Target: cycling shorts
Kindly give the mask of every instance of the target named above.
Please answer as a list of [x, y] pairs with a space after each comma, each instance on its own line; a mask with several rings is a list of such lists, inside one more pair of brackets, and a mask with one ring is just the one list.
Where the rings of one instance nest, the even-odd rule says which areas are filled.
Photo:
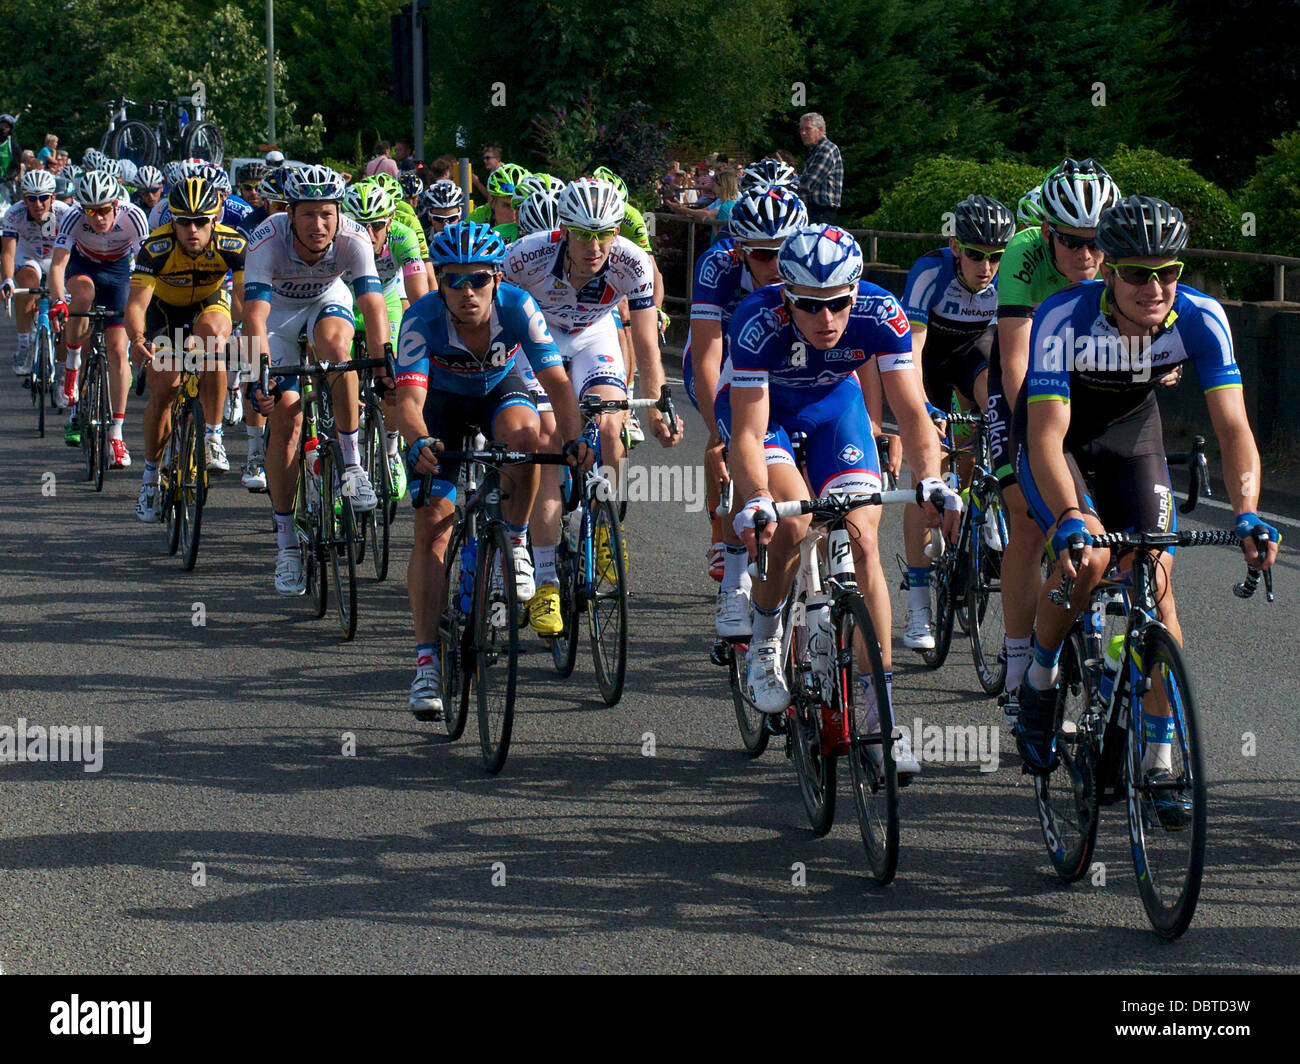
[[547, 393], [533, 371], [526, 354], [520, 346], [515, 349], [515, 365], [520, 372], [539, 411], [545, 413], [553, 412], [553, 406]]
[[126, 305], [131, 271], [131, 260], [129, 256], [105, 262], [84, 258], [74, 246], [70, 251], [65, 273], [65, 279], [81, 276], [88, 277], [95, 286], [94, 304], [114, 310], [114, 315], [106, 319], [106, 328], [124, 327], [123, 314]]
[[990, 445], [990, 465], [1003, 490], [1016, 484], [1016, 448], [1014, 437], [1012, 411], [1005, 395], [999, 362], [994, 360], [989, 363], [987, 383], [988, 395], [988, 405], [986, 413]]
[[197, 303], [182, 306], [169, 304], [155, 298], [151, 299], [146, 312], [145, 332], [148, 337], [155, 337], [164, 333], [170, 343], [174, 343], [178, 331], [193, 325], [201, 315], [214, 310], [223, 315], [227, 321], [231, 321], [231, 295], [225, 288], [219, 288]]
[[48, 277], [51, 263], [52, 255], [40, 256], [39, 251], [17, 240], [14, 254], [15, 278], [20, 270], [31, 269], [35, 271], [39, 281]]
[[610, 386], [626, 392], [626, 380], [623, 356], [616, 329], [611, 316], [607, 315], [580, 332], [570, 334], [557, 329], [552, 333], [578, 397], [597, 386]]
[[[337, 278], [316, 297], [297, 306], [281, 307], [272, 304], [267, 319], [268, 343], [271, 367], [300, 363], [299, 335], [305, 330], [308, 343], [312, 342], [318, 323], [327, 318], [339, 318], [351, 324], [354, 320], [354, 307], [351, 289], [341, 278]], [[298, 377], [279, 378], [279, 387], [285, 391], [299, 391]]]
[[990, 349], [996, 338], [996, 324], [992, 323], [979, 336], [948, 353], [942, 360], [927, 358], [924, 350], [922, 356], [923, 379], [926, 395], [930, 402], [941, 410], [950, 410], [951, 393], [954, 389], [968, 401], [975, 398], [975, 384], [979, 376], [988, 369]]
[[[461, 450], [464, 438], [478, 430], [490, 439], [498, 415], [508, 407], [525, 406], [537, 416], [537, 408], [524, 378], [516, 363], [485, 396], [475, 397], [431, 389], [427, 392], [423, 412], [424, 421], [429, 434], [443, 442], [447, 450]], [[456, 482], [459, 476], [460, 462], [440, 463], [439, 478], [432, 482], [429, 497], [456, 500]], [[412, 493], [417, 486], [411, 483]]]

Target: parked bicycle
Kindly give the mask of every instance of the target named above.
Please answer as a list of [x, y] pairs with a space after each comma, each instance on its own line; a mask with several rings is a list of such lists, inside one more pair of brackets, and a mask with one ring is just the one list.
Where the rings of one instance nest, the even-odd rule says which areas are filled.
[[[224, 137], [215, 123], [204, 118], [206, 99], [202, 84], [195, 83], [192, 95], [179, 95], [175, 101], [160, 99], [146, 105], [150, 122], [127, 118], [127, 108], [141, 106], [123, 95], [108, 103], [110, 115], [108, 129], [101, 139], [100, 150], [112, 158], [129, 159], [137, 166], [160, 166], [168, 160], [176, 158], [200, 158], [220, 167], [224, 159]], [[175, 140], [169, 128], [169, 120], [175, 121]], [[192, 119], [188, 107], [195, 108]]]

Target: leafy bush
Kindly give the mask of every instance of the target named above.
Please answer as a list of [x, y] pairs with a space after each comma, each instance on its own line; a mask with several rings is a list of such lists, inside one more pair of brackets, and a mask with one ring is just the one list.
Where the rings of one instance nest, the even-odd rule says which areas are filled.
[[[1300, 247], [1300, 127], [1272, 142], [1272, 151], [1258, 160], [1255, 174], [1240, 192], [1240, 207], [1253, 215], [1254, 235], [1244, 235], [1238, 239], [1242, 249], [1262, 253], [1295, 255]], [[1253, 298], [1272, 299], [1271, 266], [1239, 267], [1239, 284]]]

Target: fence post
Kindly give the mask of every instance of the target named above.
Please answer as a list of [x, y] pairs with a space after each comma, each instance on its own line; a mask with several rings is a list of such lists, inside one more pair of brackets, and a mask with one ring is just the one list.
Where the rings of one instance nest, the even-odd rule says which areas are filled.
[[1285, 301], [1285, 266], [1282, 264], [1276, 264], [1274, 268], [1274, 300], [1280, 302]]
[[688, 309], [693, 299], [693, 278], [695, 255], [695, 238], [696, 224], [694, 219], [688, 219], [688, 226], [686, 256], [686, 297]]
[[878, 261], [878, 245], [877, 236], [874, 230], [872, 230], [869, 239], [869, 246], [870, 262], [874, 263]]

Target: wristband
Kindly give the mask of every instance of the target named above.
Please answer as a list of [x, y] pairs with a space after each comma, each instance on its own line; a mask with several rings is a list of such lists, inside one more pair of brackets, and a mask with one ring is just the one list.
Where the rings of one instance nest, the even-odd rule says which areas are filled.
[[1053, 523], [1059, 527], [1059, 526], [1065, 515], [1073, 511], [1082, 515], [1083, 511], [1076, 506], [1069, 506], [1059, 513]]

